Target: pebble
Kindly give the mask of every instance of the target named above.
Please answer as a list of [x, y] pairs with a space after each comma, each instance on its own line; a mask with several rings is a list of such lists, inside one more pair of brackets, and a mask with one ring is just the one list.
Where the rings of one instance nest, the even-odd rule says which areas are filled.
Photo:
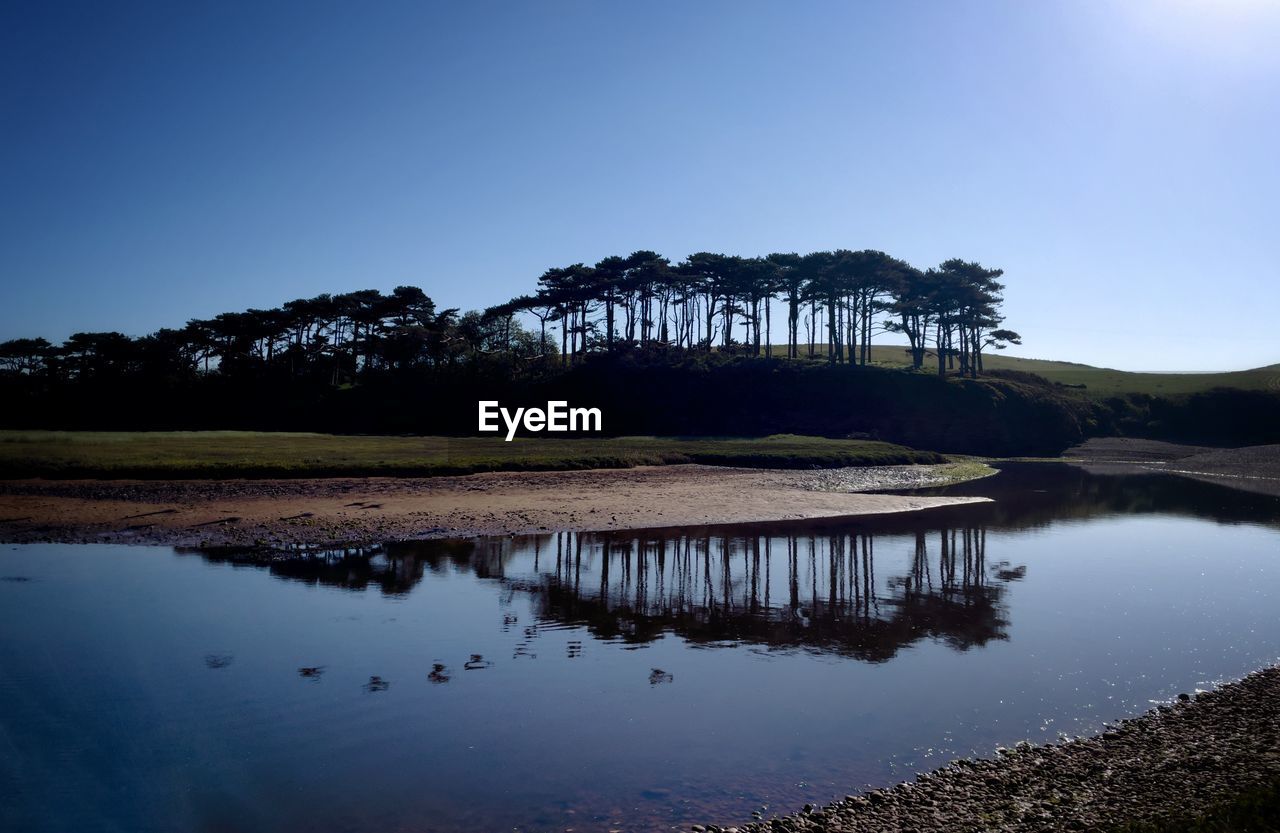
[[[1137, 718], [1111, 725], [1099, 736], [1040, 746], [1022, 743], [992, 759], [960, 760], [917, 778], [916, 783], [854, 795], [822, 808], [808, 803], [796, 815], [743, 824], [738, 833], [778, 833], [785, 830], [812, 833], [939, 833], [988, 830], [1012, 833], [1052, 830], [1103, 830], [1173, 818], [1189, 818], [1248, 789], [1274, 784], [1280, 776], [1280, 670], [1278, 665], [1209, 692], [1179, 695], [1177, 707], [1160, 706]], [[715, 830], [714, 826], [693, 826], [694, 832]]]

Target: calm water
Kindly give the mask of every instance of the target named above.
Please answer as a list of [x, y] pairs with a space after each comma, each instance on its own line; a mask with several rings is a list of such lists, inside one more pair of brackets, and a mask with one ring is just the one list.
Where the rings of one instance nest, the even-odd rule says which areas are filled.
[[1020, 466], [952, 492], [991, 495], [996, 503], [853, 521], [406, 544], [272, 561], [247, 553], [110, 546], [4, 546], [0, 560], [0, 828], [7, 831], [650, 830], [787, 812], [1004, 744], [1083, 733], [1185, 691], [1237, 676], [1280, 657], [1280, 501], [1168, 477], [1094, 477], [1066, 467]]

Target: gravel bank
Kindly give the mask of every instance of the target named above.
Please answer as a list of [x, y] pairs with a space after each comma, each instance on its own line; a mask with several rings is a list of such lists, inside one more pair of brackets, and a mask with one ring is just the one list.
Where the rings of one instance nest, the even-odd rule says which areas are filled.
[[741, 833], [808, 831], [832, 833], [930, 833], [934, 831], [1107, 831], [1126, 824], [1191, 818], [1247, 790], [1273, 784], [1280, 776], [1280, 667], [1272, 667], [1235, 682], [1114, 725], [1100, 736], [1041, 746], [1021, 745], [990, 760], [963, 760], [895, 787], [855, 796], [825, 807], [812, 807], [792, 816], [748, 823], [736, 828], [697, 825], [693, 831], [737, 830]]
[[1104, 463], [1163, 463], [1196, 455], [1221, 450], [1209, 447], [1177, 444], [1159, 441], [1131, 438], [1106, 437], [1091, 439], [1064, 452], [1063, 457], [1068, 459]]
[[1090, 471], [1098, 474], [1158, 471], [1257, 493], [1280, 496], [1280, 445], [1268, 445], [1226, 449], [1181, 445], [1147, 440], [1123, 438], [1097, 438], [1068, 450], [1063, 456], [1071, 462], [1083, 465]]

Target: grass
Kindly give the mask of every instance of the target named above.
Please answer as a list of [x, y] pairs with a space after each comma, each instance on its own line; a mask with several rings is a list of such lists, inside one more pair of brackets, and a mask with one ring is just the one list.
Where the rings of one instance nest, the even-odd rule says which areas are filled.
[[[1280, 364], [1246, 370], [1215, 373], [1145, 373], [1124, 371], [1068, 362], [1021, 358], [999, 353], [986, 353], [983, 360], [985, 370], [1013, 370], [1034, 373], [1054, 382], [1082, 389], [1087, 394], [1100, 397], [1129, 393], [1143, 393], [1155, 395], [1173, 395], [1194, 393], [1218, 387], [1229, 387], [1248, 390], [1280, 390]], [[910, 365], [910, 354], [904, 346], [873, 345], [871, 359], [873, 364], [888, 367], [904, 367]], [[937, 367], [931, 353], [925, 367], [931, 371]], [[773, 350], [776, 355], [785, 355], [785, 346], [774, 345]], [[825, 347], [820, 347], [819, 352], [825, 356]]]
[[953, 456], [953, 462], [942, 466], [935, 472], [942, 480], [943, 485], [965, 482], [990, 476], [999, 473], [997, 469], [980, 459]]
[[1116, 829], [1113, 833], [1277, 833], [1280, 829], [1280, 782], [1268, 787], [1247, 791], [1195, 818], [1172, 819], [1157, 823], [1131, 824]]
[[402, 437], [217, 431], [205, 432], [100, 432], [0, 431], [0, 478], [178, 478], [374, 476], [435, 476], [506, 470], [562, 470], [691, 463], [763, 468], [805, 468], [947, 462], [945, 456], [881, 442], [782, 435], [760, 438], [679, 438], [637, 437], [570, 439], [518, 438], [509, 443], [497, 438]]

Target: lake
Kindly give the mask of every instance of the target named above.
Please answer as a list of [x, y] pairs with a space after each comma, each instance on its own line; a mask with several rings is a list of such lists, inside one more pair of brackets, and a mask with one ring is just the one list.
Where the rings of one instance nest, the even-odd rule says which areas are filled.
[[992, 755], [999, 746], [1087, 733], [1182, 693], [1244, 675], [1280, 656], [1280, 501], [1166, 475], [1096, 475], [1056, 464], [1022, 464], [942, 493], [990, 496], [993, 502], [887, 516], [746, 526], [397, 543], [369, 549], [294, 554], [96, 545], [0, 546], [0, 828], [9, 831], [590, 831], [688, 829], [689, 823], [740, 823], [902, 780], [963, 755]]

